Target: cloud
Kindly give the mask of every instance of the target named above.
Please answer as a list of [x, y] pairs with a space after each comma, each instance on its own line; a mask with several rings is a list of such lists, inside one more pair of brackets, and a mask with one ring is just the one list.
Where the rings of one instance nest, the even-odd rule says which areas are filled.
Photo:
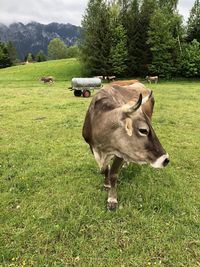
[[[81, 23], [82, 17], [87, 6], [88, 0], [1, 0], [0, 17], [0, 23], [3, 23], [7, 25], [13, 22], [18, 22], [27, 23], [31, 21], [35, 21], [46, 24], [51, 22], [70, 23], [76, 25], [80, 25]], [[187, 20], [190, 11], [193, 5], [195, 0], [180, 0], [178, 7], [180, 14]]]
[[88, 0], [52, 0], [9, 0], [1, 0], [0, 18], [0, 22], [8, 25], [13, 22], [21, 22], [26, 23], [31, 21], [35, 21], [43, 23], [57, 22], [64, 23], [70, 23], [76, 25], [80, 25], [82, 16], [87, 5]]
[[180, 0], [179, 2], [178, 9], [180, 14], [183, 15], [185, 21], [187, 21], [187, 20], [189, 16], [189, 14], [194, 4], [195, 0], [189, 0], [191, 1], [185, 0]]

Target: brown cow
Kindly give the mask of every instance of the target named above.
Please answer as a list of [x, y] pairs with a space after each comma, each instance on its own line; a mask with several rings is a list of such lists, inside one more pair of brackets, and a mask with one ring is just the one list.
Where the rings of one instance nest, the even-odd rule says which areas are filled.
[[47, 76], [45, 77], [41, 77], [41, 79], [39, 79], [45, 83], [53, 83], [54, 82], [54, 78], [51, 76]]
[[158, 81], [158, 76], [146, 76], [145, 78], [150, 84], [153, 80], [156, 84]]
[[[151, 124], [151, 119], [154, 103], [152, 92], [143, 85], [139, 83], [132, 86], [126, 87], [122, 87], [115, 85], [108, 85], [100, 90], [94, 97], [89, 107], [86, 115], [82, 133], [85, 140], [89, 145], [99, 166], [101, 173], [105, 175], [104, 187], [108, 189], [108, 199], [107, 201], [109, 210], [115, 209], [117, 205], [117, 198], [116, 185], [117, 177], [123, 162], [133, 162], [141, 164], [148, 163], [155, 168], [161, 168], [167, 165], [169, 161], [169, 157], [164, 150], [155, 133]], [[110, 169], [108, 162], [113, 159], [113, 163]]]
[[115, 81], [110, 84], [112, 85], [127, 86], [140, 82], [137, 80], [118, 80], [120, 81]]

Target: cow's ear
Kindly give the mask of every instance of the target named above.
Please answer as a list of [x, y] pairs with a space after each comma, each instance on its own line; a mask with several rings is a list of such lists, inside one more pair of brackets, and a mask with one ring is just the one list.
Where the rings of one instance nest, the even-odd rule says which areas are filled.
[[151, 90], [149, 95], [148, 95], [142, 99], [142, 104], [144, 104], [151, 98], [153, 93], [152, 90]]
[[133, 131], [132, 120], [130, 118], [126, 118], [125, 121], [125, 129], [128, 135], [131, 136], [132, 136]]

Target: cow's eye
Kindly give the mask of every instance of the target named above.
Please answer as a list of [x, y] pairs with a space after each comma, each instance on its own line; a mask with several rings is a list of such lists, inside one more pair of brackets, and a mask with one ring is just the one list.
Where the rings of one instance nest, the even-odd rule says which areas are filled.
[[149, 132], [148, 129], [144, 128], [139, 128], [139, 131], [140, 135], [145, 136], [147, 136]]

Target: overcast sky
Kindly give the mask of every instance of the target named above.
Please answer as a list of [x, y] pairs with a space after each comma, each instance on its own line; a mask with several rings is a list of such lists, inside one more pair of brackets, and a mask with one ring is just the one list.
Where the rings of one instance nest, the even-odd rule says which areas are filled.
[[[70, 23], [76, 25], [80, 25], [83, 14], [85, 9], [87, 5], [88, 0], [0, 0], [0, 23], [8, 25], [13, 22], [19, 22], [26, 23], [31, 21], [35, 21], [46, 24], [51, 22]], [[186, 21], [195, 0], [179, 0], [179, 13], [183, 15]]]

